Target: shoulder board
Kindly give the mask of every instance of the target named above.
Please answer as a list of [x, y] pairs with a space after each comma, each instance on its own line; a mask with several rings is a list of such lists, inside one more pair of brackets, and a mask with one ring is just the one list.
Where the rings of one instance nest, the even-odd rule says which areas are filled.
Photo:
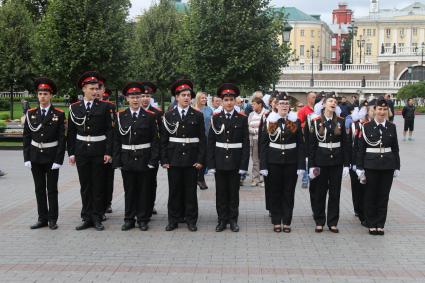
[[150, 110], [145, 110], [146, 112], [150, 114], [155, 115], [156, 113]]
[[201, 113], [201, 111], [197, 109], [194, 108], [194, 107], [190, 107], [195, 111]]
[[221, 112], [213, 112], [213, 116], [217, 116], [221, 114]]
[[243, 116], [247, 116], [246, 115], [245, 113], [241, 111], [242, 112], [239, 112], [237, 113]]
[[162, 109], [158, 108], [160, 107], [150, 106], [160, 112], [162, 112]]
[[126, 111], [126, 109], [121, 109], [123, 110], [119, 110], [118, 113], [122, 113]]
[[82, 101], [78, 101], [73, 103], [72, 102], [71, 106], [74, 105], [76, 105], [80, 103]]
[[32, 108], [27, 111], [32, 111], [37, 110], [37, 107], [33, 108]]
[[114, 103], [110, 101], [107, 101], [103, 100], [101, 101], [109, 104], [115, 106], [115, 103]]
[[62, 109], [54, 107], [54, 111], [55, 110], [59, 112], [64, 113], [64, 111]]

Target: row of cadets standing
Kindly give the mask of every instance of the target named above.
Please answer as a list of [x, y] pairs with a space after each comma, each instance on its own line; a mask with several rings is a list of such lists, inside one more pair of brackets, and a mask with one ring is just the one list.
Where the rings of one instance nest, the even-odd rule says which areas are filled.
[[151, 217], [153, 207], [152, 203], [154, 191], [154, 180], [157, 170], [159, 158], [159, 144], [158, 127], [155, 113], [142, 107], [142, 95], [149, 92], [142, 83], [136, 82], [129, 82], [123, 90], [123, 95], [126, 96], [129, 106], [126, 110], [120, 111], [117, 115], [117, 124], [115, 130], [113, 164], [115, 168], [121, 168], [122, 177], [124, 186], [125, 198], [125, 214], [124, 223], [121, 229], [124, 231], [134, 228], [137, 220], [139, 229], [143, 231], [148, 230], [148, 223]]
[[305, 158], [304, 145], [301, 125], [296, 114], [290, 111], [290, 97], [285, 94], [279, 94], [276, 99], [278, 112], [271, 112], [267, 119], [262, 132], [261, 140], [260, 171], [263, 176], [267, 176], [270, 188], [271, 200], [271, 212], [272, 222], [275, 232], [281, 232], [283, 223], [283, 231], [287, 233], [291, 232], [291, 223], [293, 214], [295, 191], [298, 176], [304, 174], [305, 170]]
[[40, 78], [35, 80], [35, 89], [38, 98], [39, 106], [28, 110], [26, 114], [23, 135], [23, 144], [24, 166], [30, 168], [34, 179], [38, 213], [38, 221], [29, 228], [36, 229], [48, 226], [53, 230], [57, 229], [58, 209], [58, 185], [59, 169], [63, 163], [66, 143], [65, 136], [65, 116], [62, 110], [53, 106], [50, 101], [57, 90], [55, 83], [51, 80], [47, 78]]
[[68, 131], [67, 144], [70, 163], [74, 166], [76, 163], [81, 189], [80, 191], [82, 200], [81, 216], [83, 223], [77, 226], [75, 230], [83, 230], [92, 227], [99, 231], [104, 230], [104, 227], [101, 221], [105, 211], [105, 191], [104, 187], [105, 183], [98, 180], [105, 180], [107, 174], [105, 165], [111, 161], [113, 141], [113, 123], [111, 115], [112, 111], [109, 103], [100, 101], [95, 97], [98, 91], [99, 85], [99, 74], [94, 71], [90, 71], [83, 74], [78, 81], [78, 87], [81, 88], [84, 94], [83, 100], [70, 105], [68, 124]]
[[245, 115], [235, 110], [236, 97], [240, 94], [239, 88], [235, 85], [231, 83], [225, 83], [217, 90], [217, 94], [222, 100], [223, 110], [214, 114], [211, 118], [211, 125], [208, 137], [208, 149], [207, 153], [208, 167], [210, 172], [215, 174], [216, 188], [216, 208], [218, 216], [218, 224], [216, 227], [216, 232], [223, 232], [229, 223], [231, 231], [235, 232], [239, 231], [238, 221], [239, 209], [240, 174], [246, 174], [248, 169], [249, 157], [249, 142], [248, 121]]
[[178, 228], [178, 223], [185, 221], [190, 231], [197, 231], [198, 208], [197, 193], [197, 170], [203, 169], [206, 153], [206, 140], [204, 126], [203, 114], [190, 106], [191, 101], [194, 97], [193, 84], [191, 81], [183, 79], [173, 83], [171, 87], [171, 94], [176, 97], [177, 106], [164, 114], [160, 133], [161, 149], [161, 164], [163, 168], [167, 169], [169, 188], [168, 211], [168, 224], [165, 231], [171, 231]]

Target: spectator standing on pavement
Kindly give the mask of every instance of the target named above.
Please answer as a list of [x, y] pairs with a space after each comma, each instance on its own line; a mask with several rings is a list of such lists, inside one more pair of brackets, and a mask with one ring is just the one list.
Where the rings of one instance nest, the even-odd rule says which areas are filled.
[[403, 141], [407, 141], [406, 140], [407, 133], [409, 135], [408, 139], [409, 141], [413, 141], [414, 122], [415, 118], [415, 112], [416, 108], [414, 105], [413, 100], [414, 99], [410, 98], [407, 101], [407, 105], [405, 106], [404, 107], [402, 111], [402, 115], [404, 119], [404, 124]]
[[30, 105], [28, 101], [24, 99], [23, 98], [21, 102], [22, 104], [23, 114], [25, 115], [30, 108]]
[[263, 187], [264, 185], [260, 175], [259, 168], [258, 142], [258, 140], [260, 123], [262, 118], [265, 113], [264, 105], [264, 101], [258, 97], [254, 97], [252, 101], [252, 105], [253, 111], [249, 114], [248, 119], [249, 132], [250, 142], [250, 151], [253, 165], [252, 170], [252, 181], [251, 185], [255, 186], [259, 185]]
[[[255, 91], [252, 96], [251, 101], [255, 98], [257, 97], [258, 98], [263, 99], [263, 92], [261, 91]], [[247, 104], [245, 108], [245, 110], [244, 110], [246, 115], [249, 116], [249, 115], [253, 110], [252, 104], [248, 103]]]
[[213, 111], [214, 112], [218, 111], [219, 113], [221, 110], [222, 100], [219, 96], [215, 95], [213, 96], [212, 97], [211, 104], [211, 108]]
[[341, 114], [340, 116], [344, 118], [350, 114], [349, 111], [350, 104], [347, 101], [346, 97], [344, 95], [341, 99], [341, 103], [340, 101], [339, 106], [341, 110]]
[[390, 94], [386, 94], [385, 96], [385, 100], [387, 101], [389, 112], [389, 121], [392, 122], [393, 122], [395, 115], [394, 103], [392, 99], [391, 100], [391, 96]]

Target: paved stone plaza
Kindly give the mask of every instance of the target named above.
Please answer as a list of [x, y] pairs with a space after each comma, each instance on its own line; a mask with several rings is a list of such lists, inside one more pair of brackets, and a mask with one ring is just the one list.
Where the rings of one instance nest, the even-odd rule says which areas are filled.
[[[58, 224], [60, 229], [53, 231], [48, 229], [30, 230], [29, 226], [36, 221], [36, 204], [31, 172], [23, 166], [23, 160], [21, 151], [0, 151], [0, 168], [9, 174], [0, 179], [0, 282], [39, 282], [55, 281], [66, 282], [105, 282], [274, 282], [396, 282], [425, 281], [425, 115], [416, 119], [416, 140], [412, 142], [400, 142], [402, 163], [401, 176], [395, 180], [390, 198], [390, 204], [385, 237], [370, 236], [353, 215], [349, 179], [344, 180], [341, 201], [340, 235], [327, 232], [316, 234], [310, 208], [308, 192], [298, 185], [297, 189], [292, 234], [274, 233], [264, 207], [264, 189], [247, 187], [241, 188], [240, 219], [241, 232], [233, 233], [228, 229], [220, 234], [215, 232], [216, 219], [214, 182], [212, 176], [206, 176], [210, 189], [206, 191], [199, 191], [199, 231], [195, 233], [188, 231], [185, 225], [172, 232], [165, 232], [168, 192], [166, 173], [161, 168], [158, 179], [159, 183], [157, 201], [158, 215], [154, 216], [148, 232], [142, 232], [137, 229], [126, 232], [119, 230], [123, 222], [124, 196], [120, 172], [116, 171], [116, 179], [113, 206], [113, 213], [105, 223], [106, 230], [98, 233], [93, 229], [77, 232], [74, 227], [80, 223], [79, 213], [81, 205], [76, 168], [67, 165], [61, 168], [59, 190], [60, 214]], [[401, 135], [401, 118], [397, 117], [399, 135]]]

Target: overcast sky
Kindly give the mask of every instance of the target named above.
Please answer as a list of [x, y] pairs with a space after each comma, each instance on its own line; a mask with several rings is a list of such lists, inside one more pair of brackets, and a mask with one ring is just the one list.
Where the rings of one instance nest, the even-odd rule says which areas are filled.
[[[272, 0], [272, 4], [275, 6], [293, 6], [309, 14], [321, 14], [324, 21], [331, 23], [332, 10], [337, 7], [338, 3], [342, 0]], [[344, 0], [354, 12], [354, 16], [357, 17], [366, 16], [368, 13], [370, 0]], [[133, 18], [137, 15], [141, 14], [143, 10], [148, 8], [154, 0], [132, 0], [132, 7], [130, 11], [130, 17]], [[380, 0], [380, 7], [385, 9], [398, 8], [402, 8], [415, 2], [415, 0]], [[419, 0], [419, 2], [425, 3], [425, 0]], [[187, 0], [182, 1], [187, 2]]]

